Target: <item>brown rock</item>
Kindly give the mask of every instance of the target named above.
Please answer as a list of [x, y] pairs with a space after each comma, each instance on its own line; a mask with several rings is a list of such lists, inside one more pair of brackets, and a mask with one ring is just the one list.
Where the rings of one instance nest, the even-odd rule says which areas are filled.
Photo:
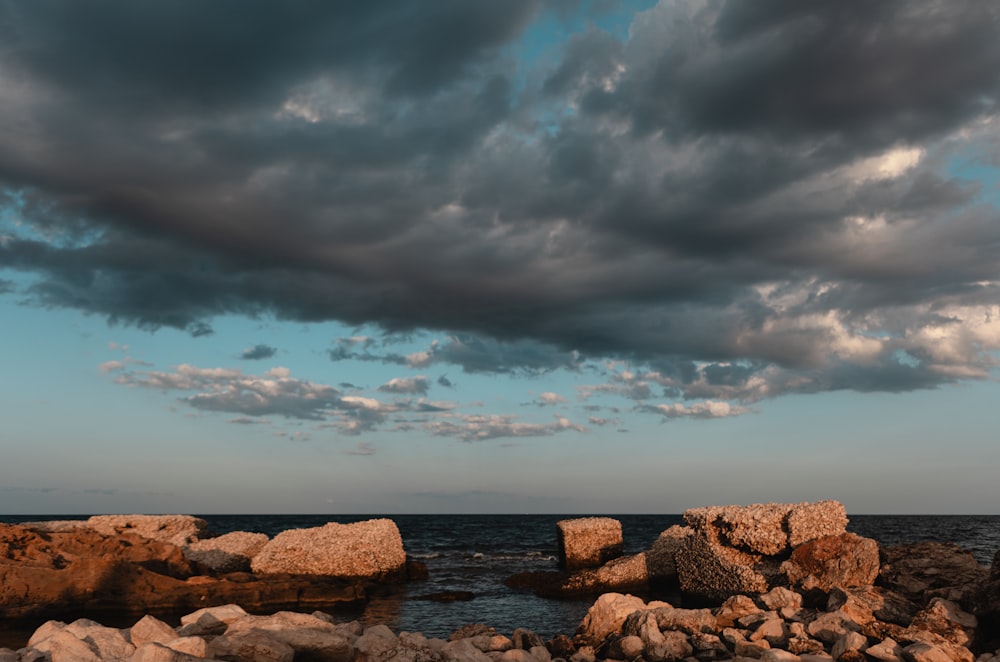
[[787, 534], [784, 529], [784, 522], [792, 508], [791, 504], [768, 503], [745, 506], [713, 506], [688, 510], [684, 514], [685, 519], [695, 530], [712, 539], [716, 539], [725, 545], [752, 554], [775, 555], [785, 550], [788, 546]]
[[717, 629], [732, 627], [738, 619], [748, 615], [761, 613], [762, 611], [750, 597], [743, 595], [736, 595], [727, 599], [716, 611]]
[[590, 517], [557, 521], [558, 544], [560, 567], [569, 571], [599, 567], [611, 560], [621, 556], [623, 545], [621, 522], [612, 518]]
[[380, 519], [348, 524], [329, 523], [322, 527], [286, 530], [273, 538], [252, 560], [252, 568], [255, 574], [267, 575], [284, 573], [349, 578], [362, 578], [380, 581], [405, 578], [406, 557], [401, 537], [395, 523], [388, 519]]
[[879, 549], [876, 541], [849, 533], [833, 536], [827, 536], [813, 540], [796, 548], [789, 559], [781, 565], [781, 569], [788, 579], [789, 584], [803, 591], [817, 590], [828, 592], [836, 587], [864, 586], [873, 584], [879, 572]]
[[821, 502], [797, 504], [791, 510], [786, 521], [788, 533], [788, 543], [790, 547], [795, 548], [805, 543], [822, 537], [838, 535], [845, 532], [848, 521], [845, 509], [842, 503], [832, 500], [819, 501]]
[[266, 534], [235, 531], [218, 537], [195, 541], [183, 548], [184, 555], [187, 560], [213, 573], [249, 572], [251, 568], [251, 559], [270, 541]]
[[959, 646], [967, 646], [974, 640], [977, 624], [977, 620], [975, 616], [962, 610], [957, 604], [940, 598], [933, 598], [927, 607], [914, 617], [910, 628], [932, 632]]
[[640, 598], [630, 595], [625, 595], [617, 593], [607, 593], [599, 597], [589, 609], [577, 631], [578, 636], [585, 642], [595, 646], [599, 644], [609, 635], [619, 632], [626, 619], [634, 612], [644, 610], [647, 604]]
[[778, 576], [778, 562], [759, 555], [755, 555], [725, 546], [699, 533], [687, 537], [675, 556], [680, 584], [682, 591], [711, 600], [724, 600], [734, 595], [766, 592], [770, 586], [769, 578]]
[[156, 540], [177, 546], [181, 546], [194, 542], [207, 530], [207, 523], [202, 519], [187, 515], [133, 515], [102, 515], [90, 517], [87, 521], [87, 527], [108, 536], [117, 536], [124, 533], [133, 533], [145, 538]]
[[658, 582], [677, 581], [677, 573], [675, 556], [687, 537], [694, 531], [689, 527], [675, 525], [667, 529], [660, 534], [649, 550], [645, 551], [648, 573], [651, 581]]
[[923, 605], [932, 597], [942, 597], [962, 604], [972, 599], [988, 577], [988, 570], [976, 561], [972, 553], [952, 543], [922, 542], [885, 548], [882, 552], [884, 559], [877, 583]]
[[701, 632], [714, 633], [717, 625], [716, 618], [710, 609], [687, 609], [668, 607], [658, 607], [649, 610], [655, 617], [659, 630], [675, 630], [690, 634]]
[[828, 611], [840, 609], [847, 613], [859, 624], [869, 623], [875, 619], [907, 627], [918, 610], [917, 605], [899, 594], [885, 588], [874, 586], [863, 586], [846, 588], [837, 587], [830, 591], [829, 598], [826, 607]]

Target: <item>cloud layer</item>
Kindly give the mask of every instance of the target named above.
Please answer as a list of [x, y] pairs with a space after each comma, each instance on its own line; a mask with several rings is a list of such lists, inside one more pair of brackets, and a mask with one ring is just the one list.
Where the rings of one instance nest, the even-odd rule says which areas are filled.
[[[525, 57], [524, 39], [533, 22], [555, 10], [542, 2], [467, 3], [373, 2], [350, 8], [182, 0], [158, 7], [108, 0], [88, 4], [54, 1], [0, 4], [0, 268], [30, 276], [0, 285], [39, 305], [74, 308], [148, 328], [169, 326], [207, 335], [214, 315], [273, 315], [281, 319], [369, 324], [390, 332], [437, 331], [442, 339], [409, 355], [351, 338], [329, 350], [332, 360], [371, 360], [419, 369], [452, 364], [470, 372], [534, 374], [617, 361], [587, 393], [614, 393], [664, 417], [734, 415], [750, 403], [787, 393], [834, 390], [903, 391], [990, 376], [1000, 349], [1000, 224], [996, 188], [1000, 149], [1000, 8], [991, 1], [888, 0], [868, 5], [667, 1], [635, 16], [625, 39], [592, 25], [564, 42], [552, 59]], [[335, 417], [358, 430], [386, 419], [380, 403], [277, 375], [256, 378], [183, 366], [172, 373], [124, 373], [133, 385], [192, 391], [191, 406], [252, 416]], [[434, 432], [468, 439], [565, 430], [560, 420], [533, 428], [490, 417], [437, 422]], [[383, 385], [382, 393], [426, 394], [428, 378], [405, 377]], [[242, 358], [269, 358], [274, 348], [258, 344]]]

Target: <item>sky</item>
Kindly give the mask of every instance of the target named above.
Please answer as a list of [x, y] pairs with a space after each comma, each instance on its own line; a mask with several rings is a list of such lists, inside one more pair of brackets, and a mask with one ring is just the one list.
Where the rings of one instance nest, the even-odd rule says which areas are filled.
[[885, 0], [881, 2], [672, 0], [404, 0], [333, 3], [232, 0], [137, 3], [127, 0], [0, 0], [0, 514], [151, 513], [672, 513], [712, 504], [841, 500], [850, 513], [999, 513], [1000, 498], [1000, 6], [992, 0]]

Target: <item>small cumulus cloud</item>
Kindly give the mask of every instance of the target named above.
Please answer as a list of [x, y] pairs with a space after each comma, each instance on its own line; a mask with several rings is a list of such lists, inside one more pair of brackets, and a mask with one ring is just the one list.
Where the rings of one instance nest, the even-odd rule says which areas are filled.
[[567, 403], [567, 399], [554, 392], [544, 392], [538, 395], [538, 403], [543, 406], [549, 406]]
[[125, 369], [125, 363], [117, 360], [112, 360], [101, 363], [98, 367], [98, 371], [105, 373], [119, 372]]
[[723, 418], [742, 415], [748, 413], [748, 409], [722, 401], [706, 401], [690, 404], [676, 403], [642, 407], [644, 410], [660, 414], [667, 419], [691, 418], [700, 419], [710, 419]]
[[519, 421], [512, 415], [459, 415], [449, 419], [430, 422], [424, 425], [424, 429], [437, 436], [453, 437], [466, 441], [482, 441], [501, 438], [536, 437], [549, 436], [568, 431], [584, 432], [585, 428], [575, 424], [563, 417], [557, 417], [554, 423], [532, 423]]
[[378, 391], [387, 393], [425, 395], [429, 389], [429, 382], [425, 375], [405, 378], [394, 378], [378, 387]]
[[277, 353], [277, 348], [262, 344], [259, 344], [245, 349], [240, 353], [240, 358], [244, 360], [261, 360], [271, 358]]

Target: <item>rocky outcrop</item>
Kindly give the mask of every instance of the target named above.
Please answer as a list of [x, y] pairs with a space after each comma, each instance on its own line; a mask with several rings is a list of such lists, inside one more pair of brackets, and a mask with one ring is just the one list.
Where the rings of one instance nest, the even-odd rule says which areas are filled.
[[623, 548], [622, 527], [620, 521], [604, 517], [589, 517], [557, 521], [557, 533], [560, 567], [568, 571], [599, 567], [608, 562], [621, 556]]
[[283, 573], [369, 579], [379, 581], [404, 579], [406, 575], [406, 557], [400, 533], [394, 522], [388, 518], [347, 524], [329, 523], [322, 527], [288, 530], [280, 533], [267, 543], [252, 560], [251, 567], [256, 575], [269, 575]]
[[221, 536], [193, 542], [183, 548], [185, 558], [197, 566], [212, 573], [220, 574], [235, 572], [250, 572], [252, 558], [262, 550], [269, 540], [266, 534], [235, 531]]
[[88, 528], [108, 536], [113, 536], [125, 533], [133, 533], [145, 538], [156, 540], [178, 546], [183, 546], [200, 538], [207, 531], [207, 523], [202, 519], [187, 515], [146, 515], [132, 514], [130, 515], [103, 515], [90, 517], [85, 523]]
[[889, 547], [882, 550], [883, 562], [878, 580], [879, 584], [920, 603], [925, 603], [934, 597], [940, 597], [967, 605], [989, 576], [989, 571], [978, 562], [970, 552], [953, 543], [931, 542], [916, 543]]
[[788, 504], [756, 504], [748, 506], [716, 506], [685, 511], [684, 516], [692, 531], [673, 554], [682, 591], [712, 601], [720, 601], [737, 594], [765, 592], [773, 587], [790, 584], [826, 592], [834, 587], [872, 584], [879, 567], [878, 546], [874, 541], [845, 533], [847, 521], [843, 505], [834, 500], [814, 503]]
[[694, 531], [689, 527], [676, 525], [664, 530], [645, 553], [650, 581], [655, 584], [672, 584], [677, 582], [677, 569], [675, 557], [678, 550], [683, 546], [685, 541]]

